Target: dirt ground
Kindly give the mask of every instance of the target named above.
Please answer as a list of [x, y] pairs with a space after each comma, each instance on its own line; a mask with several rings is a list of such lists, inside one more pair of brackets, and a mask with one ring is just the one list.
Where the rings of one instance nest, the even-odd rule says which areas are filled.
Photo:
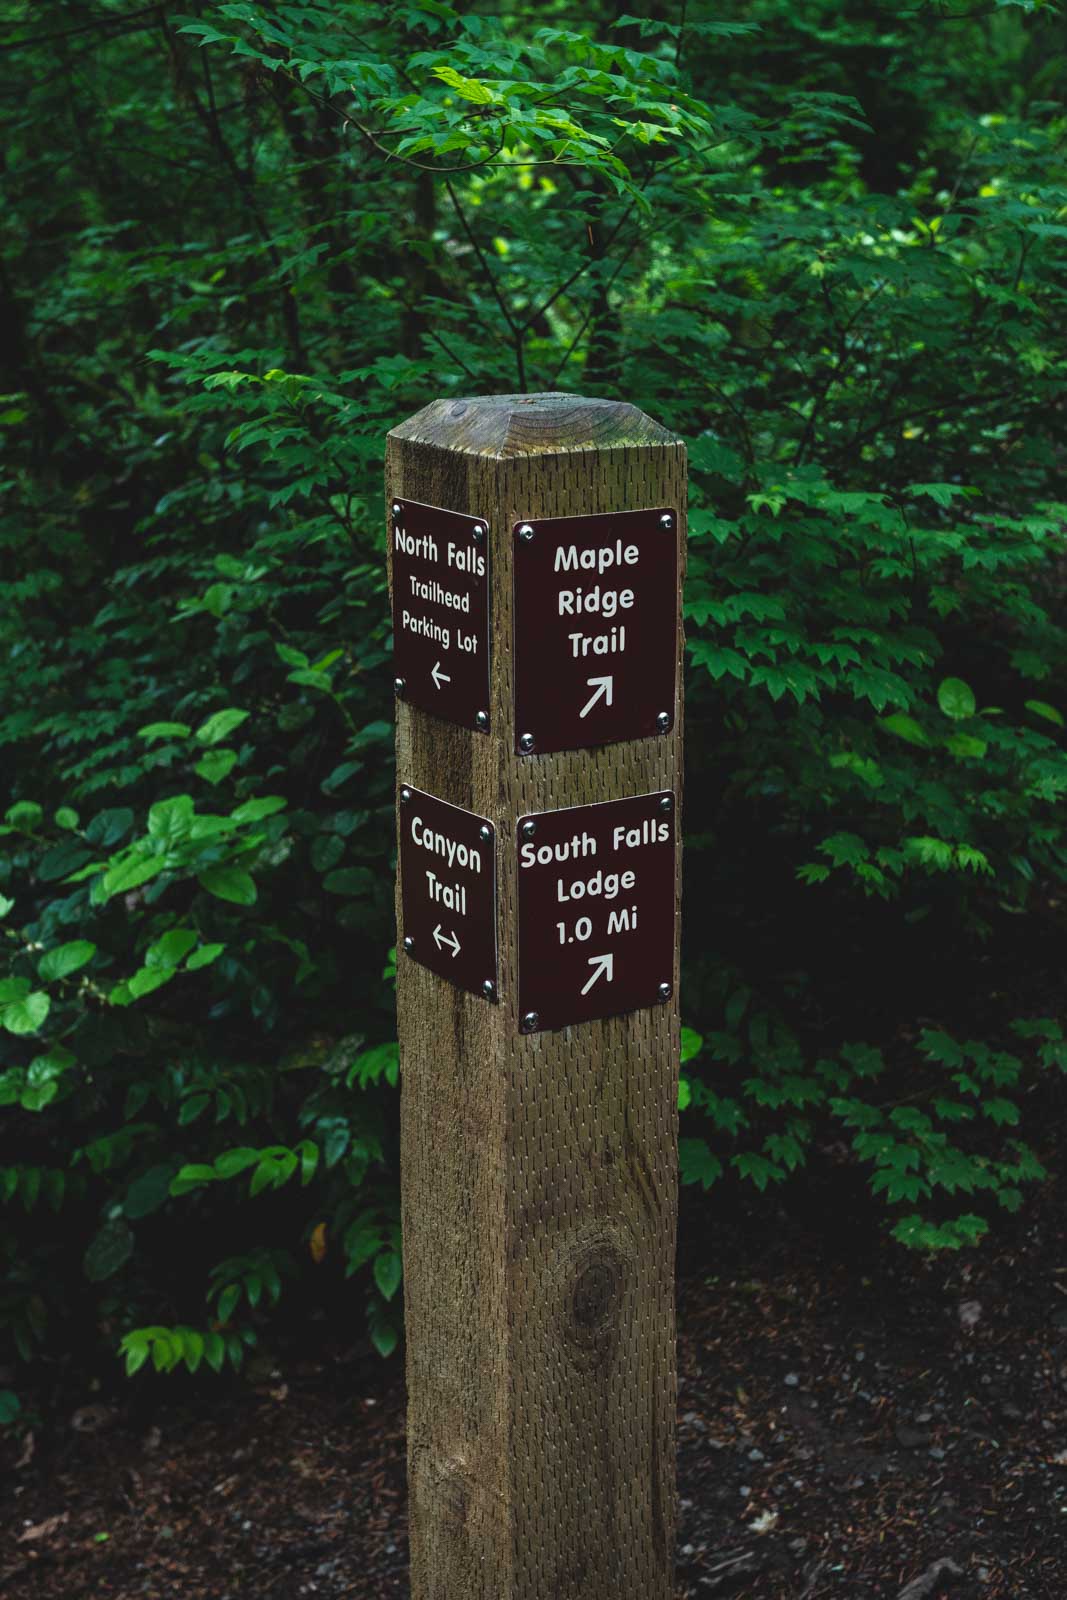
[[[1067, 1596], [1067, 1304], [1067, 1196], [1053, 1183], [979, 1253], [929, 1262], [881, 1241], [859, 1193], [839, 1179], [804, 1186], [804, 1216], [742, 1198], [685, 1199], [680, 1263], [679, 1600], [726, 1595], [762, 1600], [875, 1600], [1052, 1600]], [[407, 1595], [403, 1389], [399, 1359], [384, 1364], [319, 1321], [269, 1372], [237, 1384], [148, 1380], [70, 1397], [28, 1437], [3, 1441], [6, 1489], [0, 1513], [0, 1590], [21, 1600], [297, 1600], [400, 1600]]]

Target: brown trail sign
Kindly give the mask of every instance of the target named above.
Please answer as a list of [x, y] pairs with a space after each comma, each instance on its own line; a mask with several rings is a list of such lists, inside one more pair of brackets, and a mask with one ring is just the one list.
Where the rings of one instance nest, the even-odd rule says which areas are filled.
[[[681, 580], [684, 548], [685, 452], [681, 442], [629, 404], [554, 394], [437, 401], [393, 431], [387, 445], [387, 492], [394, 609], [414, 595], [426, 620], [397, 634], [397, 739], [400, 834], [398, 1014], [402, 1075], [402, 1168], [413, 1600], [671, 1600], [674, 1529], [674, 1247], [676, 1230]], [[433, 680], [451, 661], [420, 656], [418, 689], [409, 648], [441, 644], [445, 612], [466, 622], [482, 601], [476, 565], [448, 581], [447, 530], [485, 528], [484, 622], [461, 697]], [[415, 571], [435, 559], [447, 577]]]

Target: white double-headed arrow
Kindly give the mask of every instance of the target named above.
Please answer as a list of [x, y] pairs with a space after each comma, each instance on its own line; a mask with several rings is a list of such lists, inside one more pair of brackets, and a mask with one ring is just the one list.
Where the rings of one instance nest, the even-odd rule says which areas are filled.
[[601, 955], [590, 957], [588, 963], [594, 970], [580, 992], [583, 996], [591, 989], [600, 976], [604, 975], [608, 982], [613, 981], [613, 966], [614, 958], [612, 952]]
[[613, 677], [609, 676], [597, 677], [586, 680], [588, 686], [594, 689], [594, 693], [579, 713], [580, 718], [585, 718], [603, 696], [606, 706], [611, 706], [613, 698]]
[[432, 932], [439, 950], [444, 943], [451, 947], [453, 959], [457, 957], [461, 947], [460, 942], [454, 933], [443, 934], [439, 923]]
[[442, 682], [452, 682], [451, 677], [441, 671], [441, 665], [438, 660], [432, 669], [431, 675], [436, 687], [439, 691]]

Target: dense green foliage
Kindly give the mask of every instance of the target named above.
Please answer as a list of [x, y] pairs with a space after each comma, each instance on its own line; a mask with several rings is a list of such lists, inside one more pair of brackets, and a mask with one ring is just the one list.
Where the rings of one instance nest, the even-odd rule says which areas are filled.
[[1064, 934], [1067, 512], [1062, 495], [1067, 113], [1054, 98], [1065, 24], [1040, 2], [866, 7], [847, 0], [728, 0], [713, 20], [685, 4], [636, 18], [592, 1], [578, 26], [564, 7], [294, 0], [132, 7], [4, 0], [3, 482], [0, 709], [6, 817], [0, 875], [1, 1334], [26, 1358], [98, 1336], [137, 1367], [239, 1363], [275, 1305], [358, 1273], [375, 1343], [392, 1349], [399, 1275], [391, 970], [391, 703], [381, 495], [382, 438], [390, 425], [439, 394], [560, 388], [629, 398], [688, 438], [691, 461], [684, 1177], [710, 1185], [726, 1170], [765, 1188], [837, 1141], [866, 1169], [900, 1241], [929, 1248], [968, 1244], [1043, 1171], [1021, 1108], [1037, 1073], [1067, 1067], [1067, 1045], [1050, 996], [1019, 981]]

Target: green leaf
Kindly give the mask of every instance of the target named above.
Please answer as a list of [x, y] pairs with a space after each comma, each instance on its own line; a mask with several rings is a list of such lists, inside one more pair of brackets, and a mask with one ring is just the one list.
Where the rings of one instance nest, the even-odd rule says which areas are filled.
[[215, 785], [224, 780], [236, 763], [238, 758], [237, 752], [227, 747], [208, 751], [196, 765], [194, 769], [197, 774], [210, 784]]
[[122, 1268], [132, 1255], [134, 1246], [134, 1235], [125, 1222], [118, 1218], [104, 1224], [95, 1236], [85, 1253], [83, 1264], [86, 1277], [93, 1283], [101, 1282], [112, 1276]]
[[928, 746], [930, 741], [920, 724], [913, 718], [903, 713], [895, 713], [882, 719], [879, 725], [884, 729], [907, 742], [920, 747]]
[[486, 86], [476, 80], [465, 77], [452, 67], [447, 65], [437, 65], [432, 68], [433, 74], [467, 100], [479, 104], [485, 105], [493, 103], [496, 97]]
[[128, 1187], [123, 1205], [124, 1212], [128, 1218], [136, 1220], [152, 1214], [162, 1206], [170, 1196], [170, 1185], [174, 1166], [168, 1163], [153, 1166], [132, 1181]]
[[57, 826], [65, 830], [77, 830], [79, 822], [79, 814], [70, 807], [60, 807], [55, 814], [55, 821]]
[[224, 951], [226, 945], [219, 943], [214, 943], [201, 946], [186, 961], [186, 970], [191, 972], [212, 964]]
[[150, 837], [169, 849], [189, 835], [194, 817], [194, 803], [191, 795], [181, 794], [151, 806], [148, 818], [148, 832]]
[[402, 1277], [402, 1263], [400, 1255], [394, 1251], [385, 1251], [376, 1256], [374, 1261], [373, 1274], [377, 1287], [387, 1301], [392, 1299], [400, 1285]]
[[189, 736], [192, 730], [189, 725], [183, 723], [162, 721], [143, 726], [137, 730], [138, 736], [150, 742], [163, 738], [183, 738]]
[[946, 740], [946, 748], [955, 756], [960, 759], [981, 759], [986, 755], [988, 747], [987, 742], [973, 736], [957, 732], [949, 736]]
[[214, 1171], [220, 1178], [227, 1179], [239, 1174], [257, 1163], [260, 1157], [259, 1150], [249, 1147], [237, 1147], [221, 1154], [216, 1158]]
[[164, 860], [158, 856], [131, 855], [108, 869], [104, 876], [102, 890], [105, 899], [134, 890], [158, 875], [164, 869]]
[[15, 902], [13, 899], [8, 899], [0, 893], [0, 919], [4, 918], [14, 908]]
[[147, 968], [175, 968], [179, 966], [186, 955], [196, 946], [199, 936], [195, 930], [186, 928], [177, 928], [167, 932], [147, 950], [144, 960]]
[[287, 808], [288, 802], [283, 796], [268, 796], [262, 798], [246, 800], [231, 813], [231, 820], [239, 823], [258, 822]]
[[68, 976], [88, 963], [96, 953], [96, 945], [86, 940], [75, 940], [49, 951], [42, 957], [38, 965], [38, 971], [41, 978], [46, 981], [54, 981]]
[[239, 1300], [241, 1292], [241, 1285], [232, 1283], [223, 1288], [217, 1302], [216, 1315], [218, 1322], [224, 1324], [229, 1321]]
[[1027, 700], [1025, 704], [1026, 708], [1036, 715], [1060, 727], [1064, 727], [1065, 720], [1062, 714], [1053, 706], [1045, 702], [1036, 700]]
[[249, 712], [234, 708], [229, 708], [215, 713], [206, 720], [196, 731], [196, 737], [199, 742], [208, 745], [218, 744], [243, 723], [250, 716]]
[[144, 997], [160, 988], [170, 981], [174, 975], [173, 969], [158, 967], [144, 968], [133, 974], [126, 985], [129, 995], [135, 999]]
[[5, 821], [14, 828], [26, 831], [32, 831], [43, 820], [44, 814], [42, 807], [35, 802], [23, 801], [11, 806], [5, 814]]
[[173, 1197], [177, 1197], [205, 1184], [216, 1181], [217, 1175], [214, 1167], [201, 1164], [184, 1165], [171, 1181], [170, 1192]]
[[683, 1026], [681, 1030], [681, 1041], [680, 1060], [684, 1064], [699, 1054], [703, 1046], [703, 1037], [691, 1027]]
[[47, 1018], [51, 1004], [49, 996], [44, 992], [36, 991], [6, 1005], [0, 1015], [0, 1022], [7, 1031], [16, 1035], [26, 1035], [38, 1031]]
[[721, 1160], [713, 1154], [705, 1140], [688, 1138], [679, 1140], [679, 1165], [681, 1181], [686, 1184], [700, 1183], [706, 1191], [723, 1175], [723, 1166]]
[[256, 902], [257, 892], [254, 880], [246, 870], [233, 865], [223, 865], [208, 869], [198, 877], [200, 885], [216, 898], [239, 905], [251, 905]]
[[973, 691], [962, 679], [950, 677], [943, 680], [938, 689], [938, 703], [943, 713], [954, 720], [962, 720], [974, 715], [977, 703]]
[[375, 1320], [370, 1329], [371, 1342], [382, 1358], [388, 1358], [396, 1349], [399, 1339], [398, 1332], [391, 1322], [383, 1320]]

